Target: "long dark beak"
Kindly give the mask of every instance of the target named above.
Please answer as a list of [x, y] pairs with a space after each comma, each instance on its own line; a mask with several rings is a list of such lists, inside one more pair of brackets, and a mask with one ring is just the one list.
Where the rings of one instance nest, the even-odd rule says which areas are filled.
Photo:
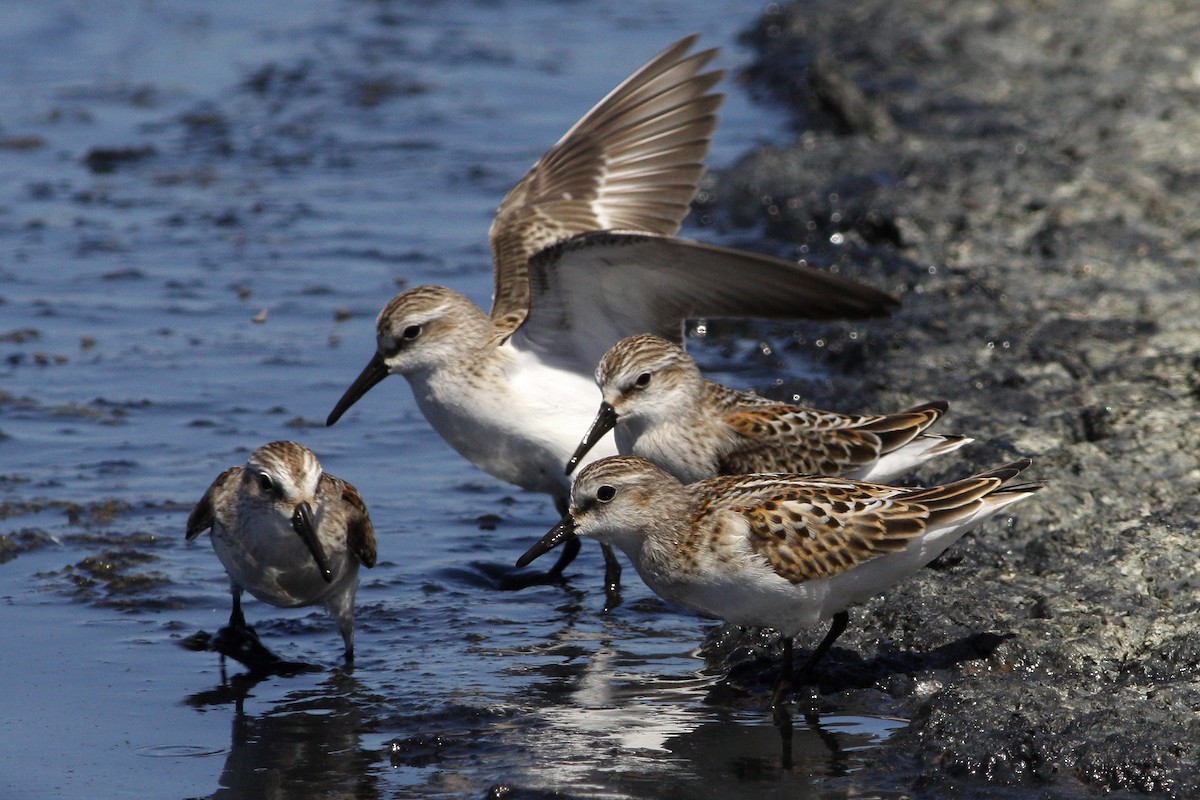
[[356, 402], [373, 387], [389, 375], [389, 370], [382, 356], [377, 351], [367, 365], [342, 396], [327, 418], [326, 425], [331, 426]]
[[292, 518], [292, 527], [310, 552], [319, 568], [326, 583], [331, 583], [333, 576], [327, 560], [321, 548], [317, 535], [311, 508], [308, 503], [300, 503], [296, 508]]
[[566, 465], [565, 474], [570, 476], [581, 460], [586, 455], [599, 439], [615, 427], [618, 416], [613, 406], [605, 401], [601, 405], [596, 417]]
[[516, 563], [516, 567], [524, 567], [537, 558], [577, 535], [573, 518], [568, 514], [552, 529], [518, 559]]

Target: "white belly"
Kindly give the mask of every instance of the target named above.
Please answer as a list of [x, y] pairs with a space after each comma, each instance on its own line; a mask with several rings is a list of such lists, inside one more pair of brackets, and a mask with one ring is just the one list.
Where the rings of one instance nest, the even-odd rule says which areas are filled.
[[776, 578], [760, 580], [755, 575], [741, 574], [725, 579], [721, 576], [698, 577], [684, 582], [659, 583], [650, 587], [670, 601], [712, 617], [726, 620], [734, 624], [775, 628], [787, 635], [794, 635], [829, 617], [839, 609], [826, 608], [828, 581], [812, 581], [800, 584], [791, 584]]
[[[565, 499], [572, 482], [563, 469], [594, 418], [602, 398], [592, 379], [544, 364], [529, 354], [513, 352], [504, 380], [488, 386], [451, 376], [439, 376], [437, 381], [425, 381], [415, 376], [409, 377], [418, 405], [435, 430], [459, 453], [492, 476], [532, 491], [545, 492]], [[617, 453], [611, 433], [594, 446], [583, 463]]]

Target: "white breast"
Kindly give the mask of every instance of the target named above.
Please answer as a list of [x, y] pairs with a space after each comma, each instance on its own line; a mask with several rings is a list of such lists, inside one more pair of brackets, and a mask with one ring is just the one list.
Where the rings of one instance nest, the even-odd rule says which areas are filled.
[[[545, 364], [537, 355], [505, 344], [496, 351], [502, 367], [486, 381], [446, 370], [431, 378], [409, 377], [420, 409], [435, 429], [457, 452], [493, 476], [527, 489], [565, 497], [570, 488], [570, 478], [564, 474], [565, 465], [594, 418], [602, 398], [591, 378]], [[617, 453], [611, 436], [606, 436], [589, 452], [586, 462]]]

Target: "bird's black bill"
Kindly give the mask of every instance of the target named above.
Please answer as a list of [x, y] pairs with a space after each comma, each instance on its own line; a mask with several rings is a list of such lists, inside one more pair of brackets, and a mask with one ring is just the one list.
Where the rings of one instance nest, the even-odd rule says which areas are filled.
[[615, 427], [618, 417], [614, 408], [609, 402], [602, 402], [596, 417], [566, 465], [565, 474], [570, 476], [580, 461], [603, 436]]
[[389, 370], [382, 356], [377, 351], [368, 364], [341, 397], [327, 418], [326, 425], [331, 426], [355, 403], [373, 387], [389, 375]]
[[516, 563], [516, 567], [525, 567], [537, 558], [553, 549], [568, 540], [576, 536], [575, 526], [573, 518], [568, 514], [552, 529], [518, 559]]
[[324, 579], [328, 583], [332, 581], [332, 573], [325, 555], [318, 540], [311, 508], [308, 503], [300, 503], [296, 508], [292, 518], [292, 527], [312, 555]]

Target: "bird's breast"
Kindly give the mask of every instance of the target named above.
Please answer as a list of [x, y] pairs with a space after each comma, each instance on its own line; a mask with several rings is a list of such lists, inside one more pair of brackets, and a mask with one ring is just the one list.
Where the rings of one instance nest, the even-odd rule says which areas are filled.
[[[423, 414], [443, 439], [468, 460], [495, 477], [530, 490], [565, 496], [571, 481], [563, 472], [567, 461], [586, 432], [600, 404], [601, 395], [591, 378], [545, 364], [531, 355], [506, 353], [495, 368], [440, 375], [434, 380], [412, 381], [415, 397]], [[590, 451], [587, 461], [617, 453], [610, 434]]]

